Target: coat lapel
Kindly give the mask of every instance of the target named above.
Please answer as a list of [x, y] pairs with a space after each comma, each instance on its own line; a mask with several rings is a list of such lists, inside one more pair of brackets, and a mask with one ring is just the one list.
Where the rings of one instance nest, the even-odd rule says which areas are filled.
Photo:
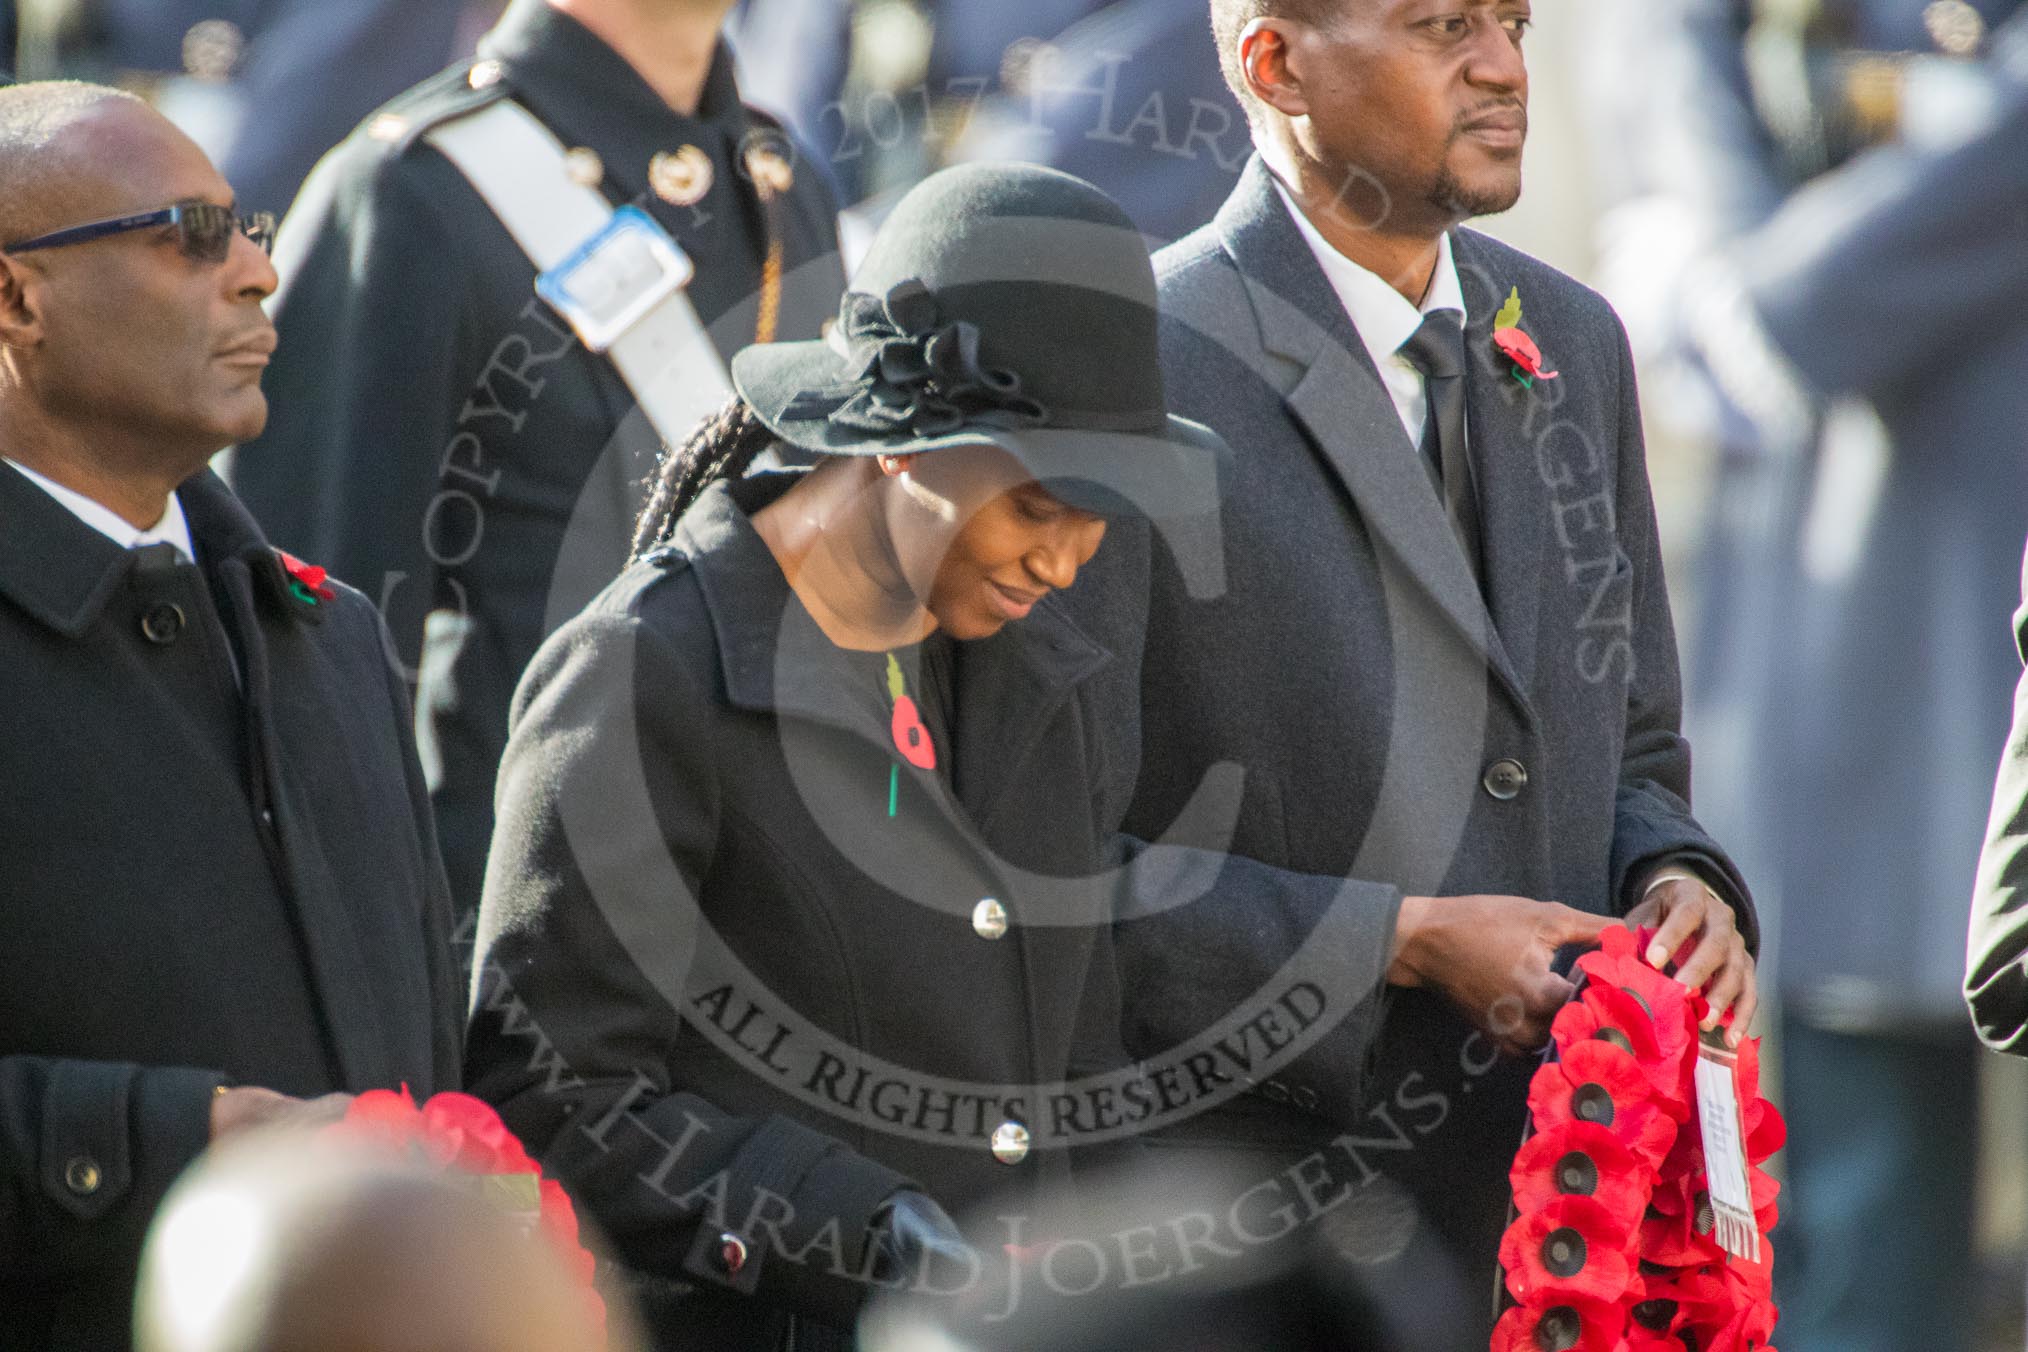
[[[1369, 529], [1392, 551], [1521, 706], [1526, 706], [1525, 691], [1439, 498], [1366, 349], [1284, 205], [1263, 162], [1256, 156], [1216, 221], [1219, 233], [1243, 280], [1266, 352], [1291, 364], [1296, 378], [1283, 397], [1287, 408], [1352, 497]], [[1506, 567], [1488, 541], [1488, 572]], [[1481, 504], [1496, 486], [1482, 482]]]
[[1528, 690], [1535, 664], [1542, 561], [1550, 509], [1534, 446], [1552, 435], [1552, 418], [1541, 394], [1514, 381], [1510, 367], [1492, 344], [1493, 319], [1508, 293], [1508, 284], [1488, 270], [1476, 235], [1460, 230], [1453, 233], [1453, 251], [1467, 305], [1467, 407], [1472, 460], [1478, 480], [1484, 546], [1487, 559], [1487, 592], [1493, 620], [1520, 690]]

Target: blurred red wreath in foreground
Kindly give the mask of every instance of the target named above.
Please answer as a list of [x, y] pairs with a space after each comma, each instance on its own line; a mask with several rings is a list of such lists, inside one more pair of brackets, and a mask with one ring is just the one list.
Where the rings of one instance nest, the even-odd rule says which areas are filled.
[[400, 1091], [373, 1090], [356, 1096], [342, 1120], [327, 1129], [328, 1134], [350, 1141], [381, 1145], [420, 1155], [438, 1167], [471, 1175], [484, 1196], [524, 1223], [531, 1232], [539, 1228], [584, 1290], [596, 1326], [603, 1334], [606, 1309], [593, 1284], [595, 1258], [580, 1243], [576, 1214], [560, 1183], [544, 1178], [539, 1167], [489, 1104], [463, 1093], [439, 1093], [417, 1106], [405, 1085]]
[[1766, 1352], [1778, 1314], [1772, 1300], [1772, 1250], [1766, 1234], [1776, 1224], [1778, 1185], [1760, 1166], [1782, 1146], [1786, 1131], [1779, 1113], [1759, 1095], [1758, 1039], [1744, 1039], [1736, 1054], [1735, 1078], [1759, 1252], [1753, 1261], [1721, 1248], [1696, 1110], [1700, 1023], [1709, 1009], [1705, 1000], [1640, 959], [1654, 932], [1617, 928], [1606, 931], [1600, 950], [1578, 959], [1584, 987], [1553, 1024], [1554, 1057], [1537, 1071], [1528, 1096], [1534, 1132], [1517, 1154], [1510, 1175], [1518, 1217], [1502, 1240], [1500, 1259], [1515, 1306], [1501, 1316], [1491, 1352]]

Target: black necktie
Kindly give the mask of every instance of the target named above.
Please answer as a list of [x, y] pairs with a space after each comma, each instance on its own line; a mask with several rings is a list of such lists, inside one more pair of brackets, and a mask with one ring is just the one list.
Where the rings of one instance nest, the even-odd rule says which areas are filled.
[[1424, 374], [1428, 405], [1423, 446], [1453, 528], [1476, 577], [1481, 577], [1480, 517], [1466, 441], [1465, 388], [1466, 353], [1461, 318], [1455, 310], [1437, 310], [1426, 315], [1418, 329], [1398, 350]]

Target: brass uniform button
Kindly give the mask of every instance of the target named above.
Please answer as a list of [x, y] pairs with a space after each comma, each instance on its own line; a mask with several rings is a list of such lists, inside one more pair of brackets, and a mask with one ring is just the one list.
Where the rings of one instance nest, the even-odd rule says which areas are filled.
[[1922, 16], [1926, 30], [1937, 48], [1948, 56], [1961, 58], [1975, 56], [1985, 43], [1986, 27], [1982, 13], [1965, 0], [1934, 0], [1924, 8]]
[[573, 183], [582, 187], [595, 188], [603, 181], [605, 174], [603, 160], [597, 152], [587, 147], [579, 146], [568, 150], [564, 158], [564, 164], [567, 175]]
[[475, 90], [487, 89], [500, 81], [504, 74], [504, 68], [498, 60], [484, 60], [475, 64], [468, 73], [468, 85]]
[[96, 1162], [88, 1156], [74, 1157], [66, 1163], [64, 1174], [65, 1185], [74, 1193], [80, 1196], [90, 1196], [98, 1190], [102, 1182], [102, 1171]]
[[1010, 1120], [1002, 1123], [992, 1132], [991, 1143], [992, 1153], [999, 1162], [1010, 1166], [1021, 1163], [1028, 1155], [1031, 1145], [1031, 1138], [1028, 1129], [1020, 1123]]
[[786, 195], [793, 189], [794, 171], [790, 161], [773, 145], [756, 145], [747, 152], [745, 162], [750, 178], [769, 194], [777, 197]]
[[243, 29], [224, 19], [206, 19], [192, 26], [182, 39], [181, 50], [184, 72], [193, 79], [209, 83], [219, 83], [230, 79], [239, 66], [247, 48], [247, 41]]
[[978, 903], [973, 912], [972, 925], [977, 935], [987, 940], [998, 940], [1007, 933], [1009, 926], [1009, 917], [1004, 905], [992, 898], [986, 898]]
[[715, 168], [710, 157], [694, 145], [686, 145], [676, 152], [656, 154], [649, 165], [649, 184], [656, 196], [670, 205], [681, 207], [694, 206], [710, 192], [715, 178]]

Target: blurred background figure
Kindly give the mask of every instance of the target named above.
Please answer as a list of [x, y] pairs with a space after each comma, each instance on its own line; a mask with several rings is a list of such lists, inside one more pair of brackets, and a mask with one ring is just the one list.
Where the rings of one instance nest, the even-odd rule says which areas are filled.
[[[814, 150], [826, 129], [825, 119], [843, 115], [842, 93], [851, 55], [855, 0], [738, 0], [727, 19], [724, 34], [735, 55], [737, 81], [747, 102], [780, 118], [807, 154]], [[832, 174], [831, 166], [821, 157], [812, 157], [823, 173]]]
[[585, 1292], [576, 1286], [552, 1244], [485, 1197], [477, 1182], [390, 1160], [382, 1154], [277, 1132], [210, 1155], [177, 1185], [149, 1233], [136, 1300], [137, 1352], [603, 1352], [633, 1352], [639, 1346], [631, 1317], [608, 1296], [609, 1341], [601, 1337]]
[[1166, 0], [1116, 0], [1095, 10], [1046, 42], [1030, 41], [1007, 52], [998, 88], [955, 151], [961, 158], [1035, 160], [1105, 185], [1146, 235], [1160, 244], [1174, 241], [1211, 218], [1234, 187], [1251, 148], [1245, 120], [1220, 74], [1216, 47], [1200, 5]]
[[242, 210], [285, 211], [315, 161], [378, 104], [447, 64], [478, 35], [481, 14], [498, 11], [498, 0], [9, 0], [0, 11], [0, 34], [18, 12], [21, 79], [63, 76], [95, 80], [142, 92], [205, 149], [235, 186]]
[[1970, 1347], [1973, 1334], [1980, 1063], [1960, 998], [1965, 912], [2018, 659], [2009, 641], [2028, 494], [2028, 27], [2015, 0], [1666, 0], [1617, 33], [1600, 66], [1627, 81], [1616, 93], [1630, 197], [1604, 224], [1607, 282], [1644, 338], [1660, 403], [1692, 409], [1719, 460], [1697, 581], [1703, 609], [1691, 646], [1701, 806], [1737, 840], [1779, 923], [1768, 978], [1779, 997], [1788, 1151], [1781, 1346], [1795, 1351]]

